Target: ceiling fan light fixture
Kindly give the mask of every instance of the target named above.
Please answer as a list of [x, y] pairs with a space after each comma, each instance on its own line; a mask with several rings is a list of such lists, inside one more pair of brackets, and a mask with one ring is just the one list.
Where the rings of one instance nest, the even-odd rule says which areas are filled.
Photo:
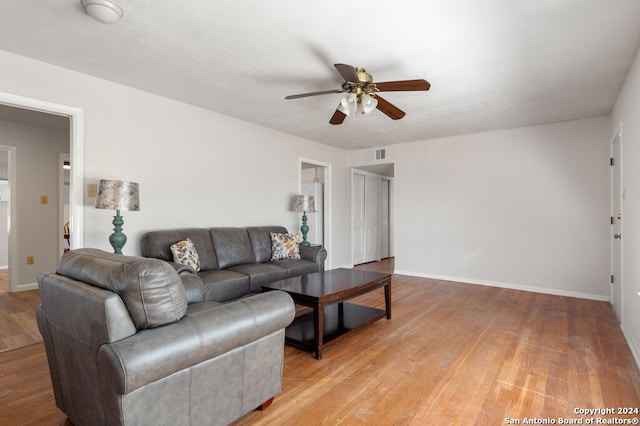
[[362, 96], [358, 105], [360, 108], [359, 107], [359, 112], [364, 115], [368, 114], [376, 108], [378, 103], [377, 99], [367, 94]]
[[88, 14], [99, 22], [107, 24], [112, 24], [118, 21], [124, 14], [122, 9], [115, 3], [109, 0], [81, 0], [83, 6]]
[[341, 101], [337, 109], [347, 116], [356, 112], [357, 96], [353, 93], [348, 93]]

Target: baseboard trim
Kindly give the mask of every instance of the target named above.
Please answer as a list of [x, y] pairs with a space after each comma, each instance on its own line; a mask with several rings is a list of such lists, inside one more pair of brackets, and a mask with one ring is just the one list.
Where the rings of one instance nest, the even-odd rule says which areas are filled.
[[620, 326], [626, 341], [629, 347], [636, 364], [636, 365], [640, 371], [640, 344], [634, 340], [631, 333], [627, 333], [623, 323]]
[[455, 277], [438, 275], [396, 270], [394, 274], [413, 276], [425, 278], [479, 285], [511, 289], [539, 293], [562, 296], [609, 302], [611, 297], [593, 294], [560, 290], [541, 287], [531, 286], [491, 281], [487, 280], [479, 280], [460, 277]]
[[36, 290], [38, 289], [38, 284], [36, 283], [32, 283], [28, 284], [22, 284], [17, 286], [16, 291]]

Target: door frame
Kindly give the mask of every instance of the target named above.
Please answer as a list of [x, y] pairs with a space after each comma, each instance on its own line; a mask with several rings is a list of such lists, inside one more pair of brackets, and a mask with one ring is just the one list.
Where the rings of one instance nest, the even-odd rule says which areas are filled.
[[[619, 212], [622, 218], [619, 224], [619, 232], [622, 237], [618, 242], [615, 241], [612, 235], [615, 229], [612, 222], [610, 229], [610, 263], [611, 275], [614, 279], [610, 286], [610, 298], [614, 313], [616, 314], [618, 321], [622, 322], [623, 314], [623, 306], [622, 299], [624, 284], [624, 217], [624, 195], [623, 172], [623, 162], [622, 123], [620, 123], [610, 141], [610, 158], [614, 158], [614, 143], [618, 142], [618, 156], [615, 160], [619, 162], [616, 167], [610, 167], [610, 209], [613, 222], [617, 220], [616, 216]], [[620, 270], [616, 272], [615, 243], [620, 243], [619, 258]], [[619, 197], [619, 211], [615, 211], [615, 197]], [[614, 181], [617, 180], [620, 193], [616, 195]], [[619, 297], [616, 296], [615, 287], [618, 287]], [[618, 299], [620, 303], [618, 307], [616, 303]], [[617, 177], [615, 172], [617, 169]]]
[[329, 163], [311, 159], [300, 157], [298, 159], [298, 193], [302, 193], [302, 171], [303, 163], [310, 164], [315, 166], [324, 168], [324, 183], [323, 188], [324, 192], [323, 197], [323, 220], [324, 224], [323, 229], [323, 244], [329, 254], [326, 260], [325, 270], [332, 269], [331, 252], [332, 254], [332, 224], [331, 215], [332, 185], [332, 165]]
[[15, 191], [16, 169], [15, 164], [17, 153], [17, 147], [9, 145], [0, 145], [0, 150], [7, 152], [7, 177], [9, 184], [9, 193], [7, 225], [8, 234], [7, 249], [7, 267], [9, 270], [9, 285], [10, 283], [9, 291], [12, 291], [12, 284], [15, 280], [15, 276], [16, 272], [12, 269], [11, 259], [12, 261], [11, 250], [13, 242], [12, 240], [11, 225], [13, 220], [17, 217], [16, 210], [16, 204], [13, 200], [13, 195]]
[[[390, 176], [370, 171], [366, 169], [376, 166], [363, 165], [351, 167], [351, 171], [350, 186], [351, 190], [350, 195], [351, 204], [350, 221], [351, 247], [350, 255], [352, 267], [356, 261], [354, 257], [354, 228], [353, 224], [354, 212], [354, 175], [357, 174], [365, 176], [373, 176], [389, 181], [389, 192], [388, 196], [389, 206], [389, 257], [395, 257], [395, 176]], [[381, 259], [380, 254], [379, 245], [377, 249], [378, 254], [377, 259]], [[379, 224], [378, 229], [377, 237], [379, 241]], [[380, 208], [378, 199], [378, 209]], [[379, 215], [379, 211], [377, 213]]]
[[[84, 134], [84, 110], [78, 108], [27, 97], [8, 93], [0, 92], [0, 104], [51, 114], [68, 117], [70, 122], [70, 162], [75, 166], [71, 169], [70, 180], [70, 192], [71, 248], [78, 248], [83, 246], [84, 239], [83, 212], [84, 205], [83, 192], [83, 186], [84, 166], [83, 162]], [[16, 203], [12, 202], [10, 208], [9, 256], [10, 280], [10, 292], [28, 290], [37, 288], [37, 283], [18, 284], [16, 275], [18, 266], [17, 251], [17, 236], [14, 230], [17, 216]], [[15, 195], [15, 178], [10, 181], [10, 192]], [[16, 173], [14, 167], [12, 173]]]

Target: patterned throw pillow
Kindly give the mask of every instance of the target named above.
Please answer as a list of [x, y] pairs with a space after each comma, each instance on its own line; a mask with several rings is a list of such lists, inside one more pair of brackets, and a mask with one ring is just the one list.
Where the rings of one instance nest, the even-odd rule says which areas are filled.
[[173, 257], [174, 262], [194, 268], [196, 271], [200, 271], [200, 261], [199, 256], [190, 238], [188, 238], [170, 246]]
[[299, 248], [299, 244], [300, 238], [298, 234], [278, 233], [270, 233], [272, 244], [272, 255], [271, 260], [300, 259]]

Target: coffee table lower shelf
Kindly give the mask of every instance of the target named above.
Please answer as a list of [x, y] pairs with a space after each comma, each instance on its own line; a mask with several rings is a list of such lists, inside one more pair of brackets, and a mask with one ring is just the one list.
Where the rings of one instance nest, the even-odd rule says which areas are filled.
[[377, 321], [388, 316], [385, 310], [344, 302], [324, 306], [322, 341], [318, 345], [314, 339], [314, 313], [311, 312], [296, 318], [291, 325], [286, 328], [285, 335], [285, 342], [290, 345], [305, 350], [316, 352], [316, 358], [320, 358], [324, 349], [339, 342], [344, 338], [365, 328]]

